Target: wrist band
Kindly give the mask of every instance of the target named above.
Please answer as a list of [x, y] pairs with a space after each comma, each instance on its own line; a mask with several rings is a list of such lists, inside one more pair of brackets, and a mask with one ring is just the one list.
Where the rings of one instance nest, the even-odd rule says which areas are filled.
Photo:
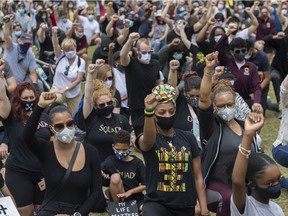
[[248, 150], [242, 147], [240, 143], [240, 145], [238, 147], [240, 154], [241, 154], [247, 158], [248, 160], [251, 153], [251, 150]]
[[153, 117], [155, 113], [155, 110], [146, 110], [146, 109], [145, 107], [144, 112], [145, 116], [148, 117]]
[[147, 112], [151, 113], [149, 112], [155, 112], [155, 109], [147, 109], [145, 106], [144, 113]]

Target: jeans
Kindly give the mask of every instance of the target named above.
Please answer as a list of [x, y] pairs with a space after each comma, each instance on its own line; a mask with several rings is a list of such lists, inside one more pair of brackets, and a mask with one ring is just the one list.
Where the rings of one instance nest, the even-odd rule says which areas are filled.
[[273, 146], [272, 151], [273, 158], [274, 158], [276, 162], [280, 164], [280, 165], [285, 167], [288, 168], [288, 145], [281, 145], [281, 144], [276, 147]]
[[280, 88], [281, 84], [284, 79], [284, 77], [282, 75], [277, 69], [273, 68], [271, 70], [271, 79], [273, 86], [277, 102], [278, 105], [280, 101]]
[[154, 53], [158, 53], [160, 49], [166, 45], [166, 40], [163, 40], [159, 42], [157, 42], [155, 38], [152, 38], [151, 40], [152, 46], [154, 50]]

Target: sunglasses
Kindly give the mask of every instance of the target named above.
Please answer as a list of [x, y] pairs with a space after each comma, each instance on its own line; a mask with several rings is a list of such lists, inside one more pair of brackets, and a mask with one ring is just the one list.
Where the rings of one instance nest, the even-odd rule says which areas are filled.
[[75, 122], [74, 120], [71, 120], [67, 122], [66, 125], [62, 123], [60, 124], [55, 124], [53, 127], [56, 132], [60, 132], [64, 130], [65, 126], [66, 127], [70, 129], [74, 128], [76, 123]]
[[243, 49], [239, 50], [235, 50], [234, 52], [235, 54], [239, 54], [241, 52], [242, 53], [246, 53], [248, 51], [246, 49]]
[[70, 68], [70, 65], [67, 65], [65, 68], [64, 75], [67, 76]]
[[106, 106], [110, 106], [113, 105], [113, 101], [107, 101], [109, 102], [105, 103], [98, 104], [98, 108], [102, 109], [106, 107]]
[[107, 77], [105, 81], [109, 80], [112, 81], [113, 79], [112, 75], [111, 77]]

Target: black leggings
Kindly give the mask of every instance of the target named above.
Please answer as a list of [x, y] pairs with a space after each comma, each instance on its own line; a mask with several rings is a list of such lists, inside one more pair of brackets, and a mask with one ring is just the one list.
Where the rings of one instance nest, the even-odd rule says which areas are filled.
[[153, 202], [145, 202], [143, 206], [143, 210], [142, 215], [145, 216], [194, 216], [195, 214], [195, 207], [191, 208], [187, 208], [175, 209], [167, 207], [159, 203]]
[[6, 168], [5, 174], [5, 178], [6, 184], [12, 195], [15, 200], [17, 207], [23, 207], [31, 204], [40, 205], [42, 202], [44, 195], [44, 191], [40, 191], [38, 184], [43, 177], [43, 175], [39, 173], [39, 174], [32, 173], [30, 174], [26, 173], [22, 173], [13, 171]]

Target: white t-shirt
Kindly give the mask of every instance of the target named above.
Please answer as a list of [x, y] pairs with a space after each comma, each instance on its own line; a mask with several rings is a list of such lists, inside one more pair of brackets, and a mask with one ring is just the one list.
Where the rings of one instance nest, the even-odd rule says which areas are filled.
[[60, 18], [57, 22], [57, 27], [61, 30], [65, 32], [68, 32], [66, 31], [72, 27], [72, 20], [71, 22], [68, 18], [66, 23], [64, 23]]
[[232, 194], [230, 204], [231, 216], [285, 216], [280, 206], [274, 202], [270, 201], [269, 200], [269, 204], [264, 204], [258, 201], [251, 196], [247, 196], [246, 194], [246, 200], [244, 213], [242, 214], [239, 212], [233, 201], [233, 196]]
[[[113, 67], [113, 71], [115, 78], [115, 86], [116, 88], [119, 92], [121, 96], [122, 97], [126, 95], [127, 95], [127, 89], [126, 85], [125, 72], [121, 73], [118, 69]], [[121, 101], [121, 107], [125, 107], [128, 108], [128, 99], [127, 99], [123, 101]]]
[[80, 7], [87, 8], [88, 6], [87, 0], [76, 0], [76, 4], [77, 8]]
[[[56, 68], [55, 73], [53, 80], [53, 84], [52, 88], [61, 89], [62, 89], [68, 86], [74, 81], [76, 80], [78, 73], [85, 73], [85, 61], [81, 58], [77, 56], [72, 64], [69, 68], [67, 76], [64, 74], [67, 69], [69, 65], [68, 59], [67, 57], [63, 57], [65, 53], [61, 52], [63, 53], [55, 60], [58, 64]], [[79, 93], [81, 89], [81, 83], [79, 83], [76, 87], [70, 90], [65, 93], [66, 98], [72, 98], [76, 97]], [[80, 66], [78, 68], [78, 58], [80, 58], [81, 62]]]
[[89, 39], [96, 33], [100, 33], [100, 28], [99, 23], [95, 20], [93, 18], [93, 21], [89, 21], [87, 17], [81, 16], [79, 16], [79, 19], [80, 23], [84, 28], [84, 35], [85, 35], [87, 39]]

